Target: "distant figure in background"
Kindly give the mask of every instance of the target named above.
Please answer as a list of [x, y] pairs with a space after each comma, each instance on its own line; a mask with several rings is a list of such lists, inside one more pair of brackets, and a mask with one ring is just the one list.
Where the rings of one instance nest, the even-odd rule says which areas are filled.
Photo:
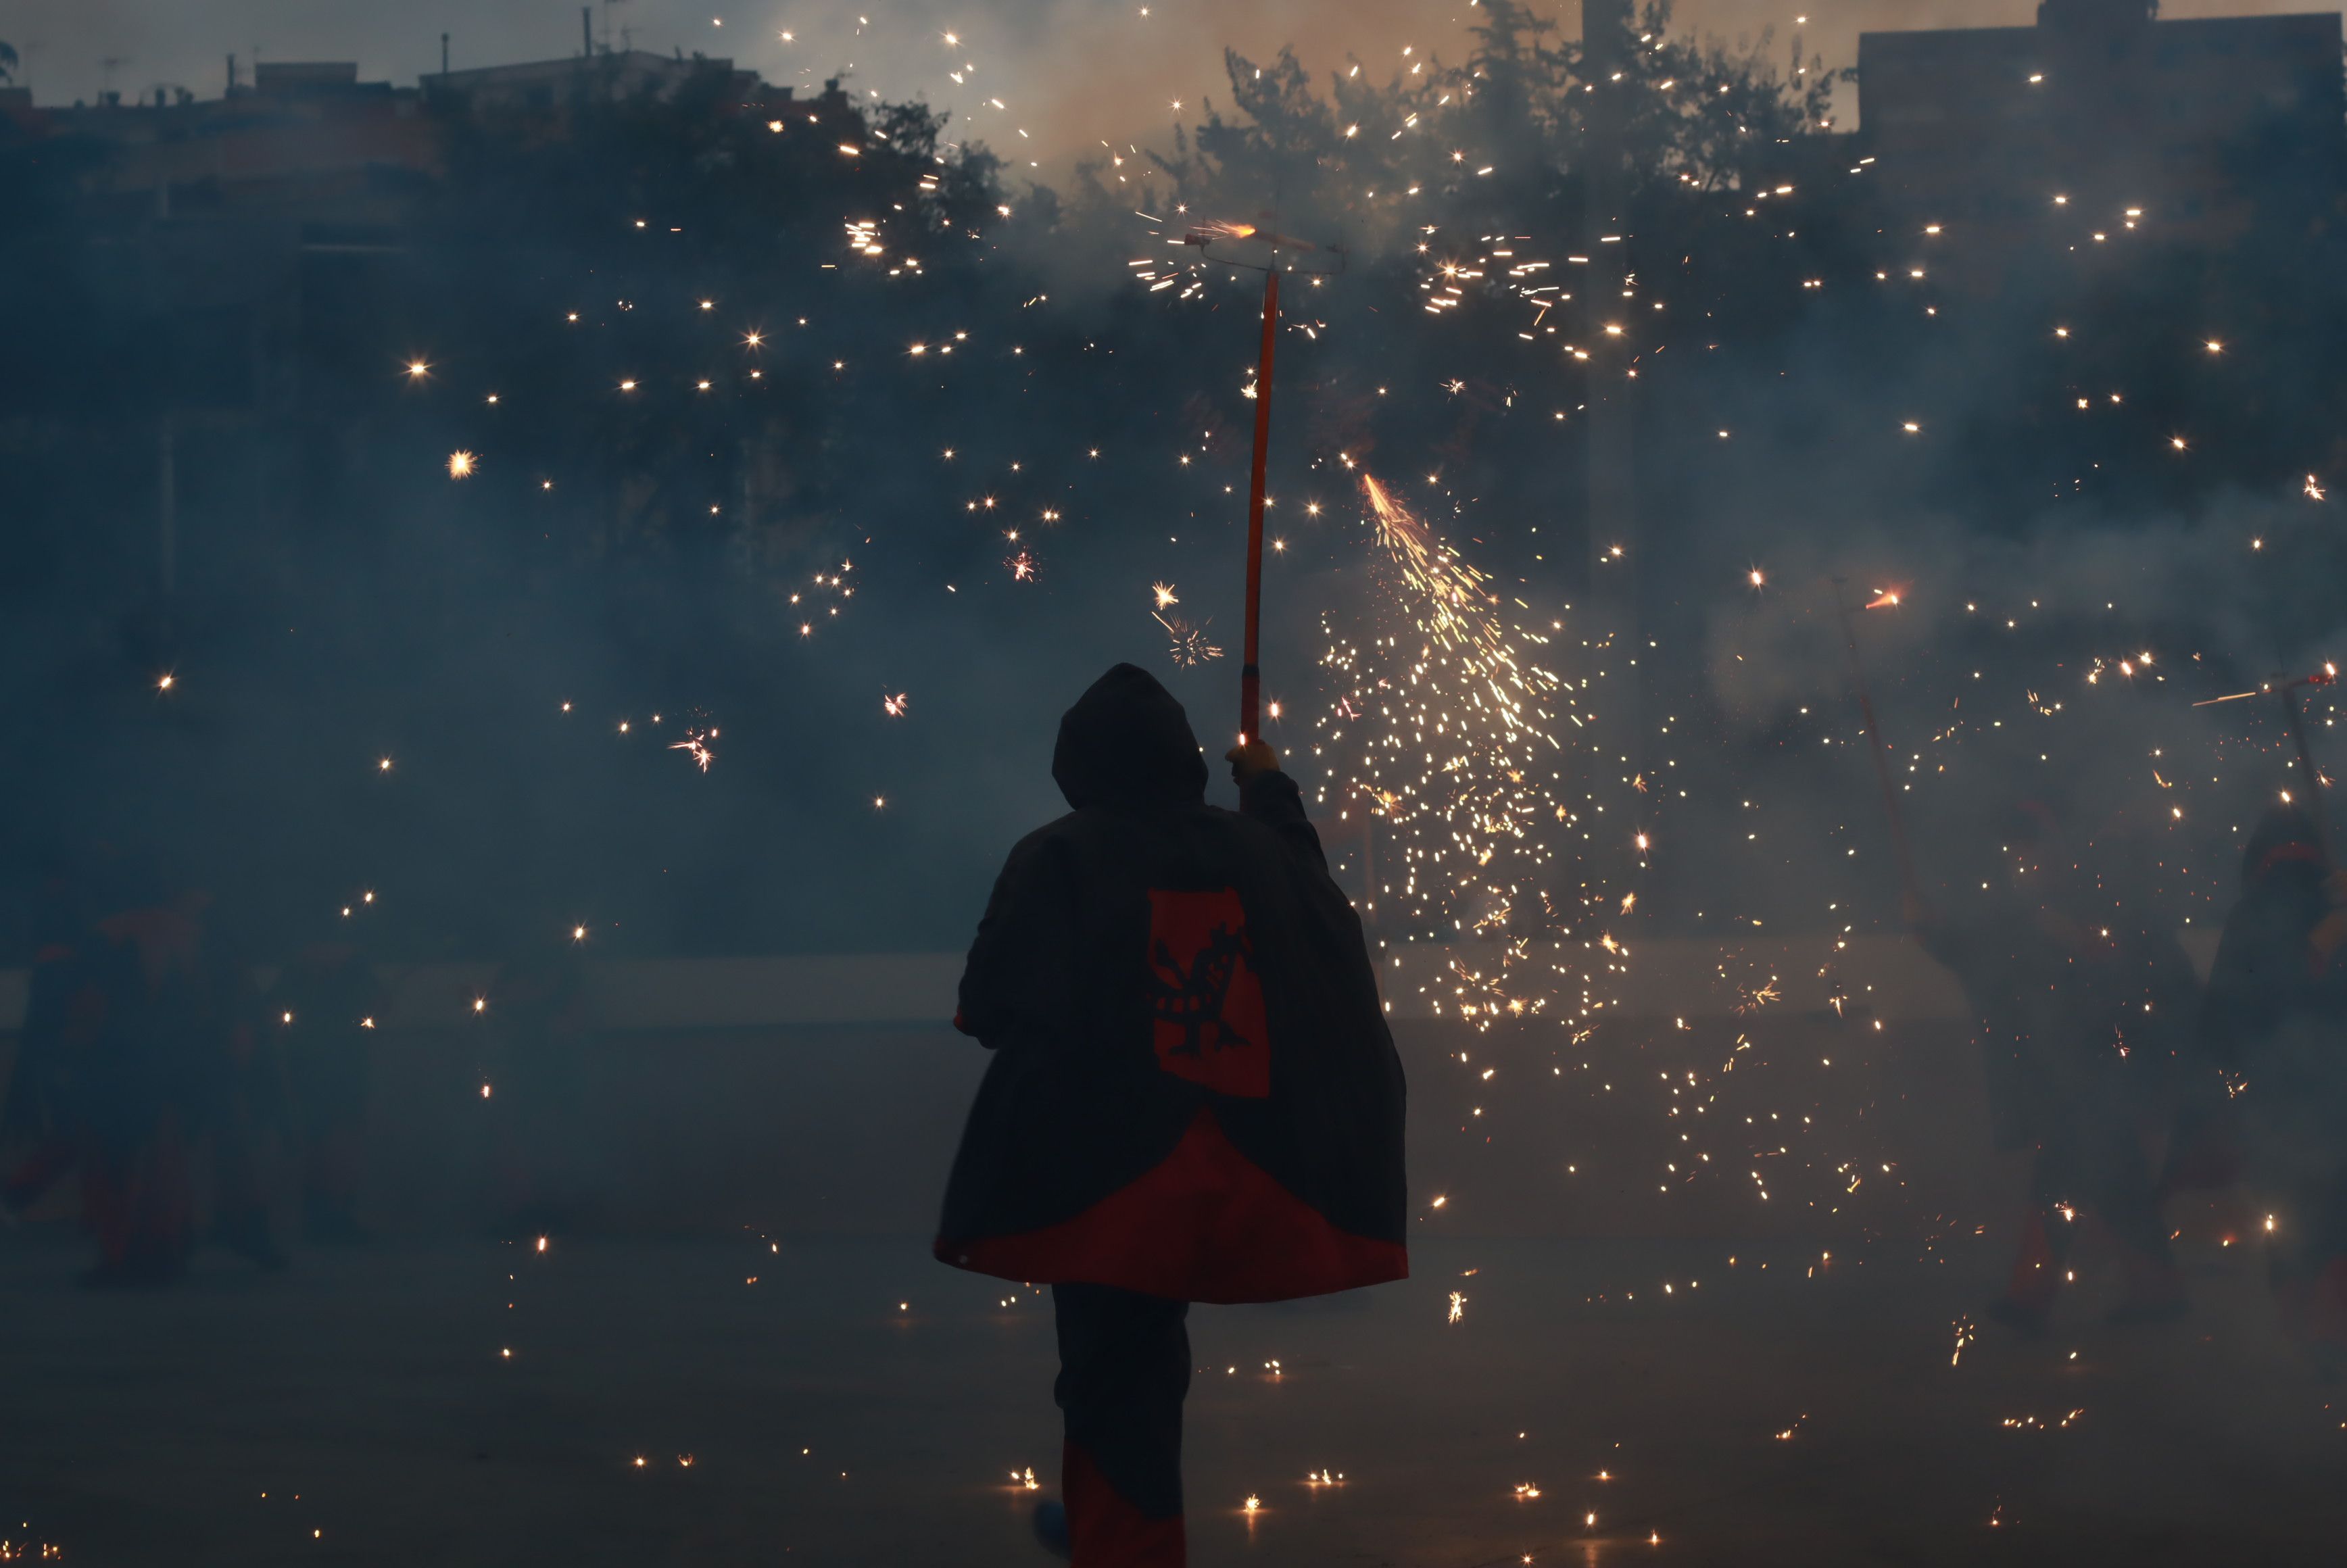
[[1204, 804], [1207, 768], [1180, 703], [1143, 670], [1121, 663], [1089, 689], [1062, 719], [1051, 772], [1073, 811], [1022, 839], [1001, 871], [961, 978], [957, 1027], [994, 1051], [953, 1167], [935, 1255], [958, 1268], [1052, 1286], [1062, 1368], [1054, 1393], [1064, 1414], [1063, 1510], [1038, 1510], [1038, 1533], [1084, 1568], [1175, 1568], [1185, 1560], [1180, 1469], [1182, 1408], [1192, 1367], [1184, 1323], [1189, 1302], [1270, 1302], [1404, 1278], [1403, 1081], [1358, 917], [1330, 876], [1296, 786], [1260, 740], [1228, 753], [1243, 804], [1237, 815]]
[[191, 1246], [193, 1211], [189, 1153], [204, 1101], [209, 1054], [195, 999], [200, 948], [200, 900], [169, 897], [159, 871], [140, 856], [118, 856], [107, 866], [98, 917], [76, 989], [71, 1102], [80, 1141], [84, 1220], [98, 1242], [98, 1260], [82, 1279], [93, 1287], [150, 1286], [170, 1283], [184, 1273]]
[[180, 1026], [190, 1031], [200, 1062], [198, 1126], [209, 1143], [213, 1177], [210, 1241], [267, 1270], [282, 1269], [287, 1261], [272, 1225], [272, 1156], [282, 1152], [291, 1121], [278, 1033], [263, 1025], [263, 999], [254, 980], [251, 958], [209, 894], [191, 889], [181, 895], [181, 904], [197, 922], [198, 948], [182, 1005], [189, 1010]]
[[355, 1214], [374, 1035], [387, 1010], [387, 998], [360, 945], [350, 938], [313, 942], [287, 965], [271, 994], [265, 1022], [280, 1038], [297, 1124], [301, 1156], [303, 1235], [312, 1243], [354, 1244], [368, 1238]]
[[1958, 978], [1977, 1022], [1993, 1135], [1999, 1150], [2033, 1152], [2023, 1233], [2004, 1293], [1990, 1315], [2026, 1333], [2043, 1332], [2066, 1278], [2071, 1246], [2082, 1217], [2102, 1225], [2119, 1249], [2126, 1293], [2109, 1318], [2119, 1325], [2169, 1320], [2187, 1310], [2184, 1288], [2160, 1215], [2144, 1137], [2165, 1115], [2180, 1053], [2189, 1044], [2197, 984], [2188, 960], [2173, 937], [2137, 918], [2092, 913], [2076, 866], [2058, 864], [2048, 852], [2052, 814], [2035, 803], [2024, 803], [2003, 845], [2004, 876], [1949, 913], [1911, 901], [1906, 916], [1919, 943]]
[[2314, 821], [2302, 810], [2281, 808], [2269, 812], [2254, 828], [2243, 855], [2241, 896], [2228, 918], [2211, 975], [2200, 1027], [2209, 1050], [2237, 1082], [2246, 1179], [2254, 1195], [2274, 1205], [2269, 1257], [2278, 1302], [2292, 1336], [2333, 1354], [2347, 1354], [2347, 877], [2331, 867]]
[[80, 867], [58, 866], [44, 878], [36, 892], [26, 1010], [5, 1103], [0, 1105], [0, 1151], [21, 1154], [0, 1184], [0, 1205], [11, 1214], [23, 1214], [81, 1161], [86, 1137], [75, 1095], [82, 1052], [88, 1048], [102, 1000], [91, 989], [92, 954], [99, 940], [90, 925]]
[[500, 1229], [565, 1230], [594, 1218], [581, 1158], [587, 1132], [579, 1125], [581, 1077], [587, 1040], [583, 964], [579, 940], [549, 920], [523, 937], [516, 956], [502, 966], [486, 998], [494, 1150], [492, 1157], [493, 1204]]

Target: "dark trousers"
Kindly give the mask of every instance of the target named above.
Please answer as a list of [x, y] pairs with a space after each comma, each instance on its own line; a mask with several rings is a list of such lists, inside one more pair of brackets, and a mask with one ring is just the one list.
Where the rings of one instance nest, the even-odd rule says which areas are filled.
[[1182, 1407], [1192, 1372], [1185, 1321], [1189, 1305], [1095, 1284], [1062, 1284], [1052, 1286], [1061, 1367], [1053, 1393], [1064, 1415], [1063, 1488], [1075, 1568], [1181, 1568], [1185, 1560], [1180, 1470]]
[[2020, 1307], [2041, 1314], [2050, 1309], [2065, 1278], [2076, 1224], [2063, 1211], [2100, 1223], [2118, 1245], [2128, 1303], [2148, 1306], [2179, 1296], [2183, 1287], [2158, 1212], [2158, 1194], [2132, 1119], [2107, 1110], [2096, 1110], [2062, 1119], [2041, 1144], [2033, 1166], [2029, 1213], [2008, 1286], [2008, 1297]]

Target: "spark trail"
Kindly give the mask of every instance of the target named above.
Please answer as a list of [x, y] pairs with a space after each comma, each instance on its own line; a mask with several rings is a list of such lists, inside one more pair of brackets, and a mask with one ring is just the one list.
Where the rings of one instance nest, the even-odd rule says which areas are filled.
[[1361, 483], [1384, 606], [1365, 640], [1345, 636], [1326, 618], [1323, 663], [1336, 689], [1317, 748], [1328, 773], [1319, 798], [1343, 820], [1366, 812], [1378, 830], [1369, 909], [1395, 937], [1448, 944], [1443, 974], [1428, 986], [1437, 1008], [1487, 1026], [1503, 1018], [1554, 1017], [1583, 1031], [1601, 1006], [1597, 976], [1620, 971], [1624, 954], [1601, 923], [1610, 900], [1588, 853], [1594, 767], [1575, 771], [1563, 730], [1586, 733], [1589, 682], [1572, 682], [1541, 661], [1553, 637], [1512, 620], [1490, 576], [1469, 562], [1371, 476]]

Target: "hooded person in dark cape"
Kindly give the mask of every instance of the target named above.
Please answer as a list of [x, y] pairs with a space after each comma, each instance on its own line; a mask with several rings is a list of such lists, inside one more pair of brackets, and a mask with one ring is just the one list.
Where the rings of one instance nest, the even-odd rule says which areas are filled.
[[2023, 802], [2001, 836], [1998, 885], [1944, 910], [1910, 897], [1907, 917], [1917, 942], [1959, 980], [1976, 1022], [1993, 1133], [1999, 1150], [2031, 1152], [2029, 1184], [2020, 1239], [2004, 1292], [1989, 1314], [2026, 1334], [2045, 1332], [2063, 1286], [2071, 1278], [2070, 1253], [2082, 1216], [2107, 1233], [2121, 1263], [2126, 1296], [2106, 1320], [2120, 1326], [2171, 1320], [2188, 1308], [2183, 1286], [2158, 1210], [2158, 1191], [2142, 1145], [2145, 1127], [2161, 1121], [2197, 1005], [2197, 983], [2188, 958], [2170, 932], [2147, 925], [2130, 908], [2090, 910], [2089, 873], [2055, 850], [2053, 814], [2038, 802]]
[[1052, 773], [1073, 810], [1019, 842], [1000, 873], [962, 976], [957, 1027], [994, 1050], [954, 1164], [935, 1251], [940, 1261], [979, 1273], [1053, 1286], [1060, 1327], [1068, 1525], [1077, 1563], [1162, 1568], [1183, 1562], [1179, 1469], [1180, 1408], [1190, 1368], [1183, 1317], [1189, 1302], [1264, 1302], [1324, 1294], [1405, 1277], [1402, 1079], [1358, 917], [1332, 878], [1296, 785], [1260, 740], [1229, 753], [1242, 802], [1237, 814], [1204, 804], [1207, 767], [1180, 703], [1143, 670], [1121, 663], [1098, 681], [1062, 718]]
[[2229, 1076], [2243, 1144], [2244, 1177], [2255, 1194], [2276, 1212], [2262, 1232], [2274, 1290], [2291, 1337], [2333, 1363], [2347, 1362], [2347, 878], [2333, 869], [2316, 820], [2303, 809], [2277, 807], [2258, 823], [2243, 853], [2240, 898], [2228, 917], [2208, 988], [2200, 1030], [2206, 1047]]

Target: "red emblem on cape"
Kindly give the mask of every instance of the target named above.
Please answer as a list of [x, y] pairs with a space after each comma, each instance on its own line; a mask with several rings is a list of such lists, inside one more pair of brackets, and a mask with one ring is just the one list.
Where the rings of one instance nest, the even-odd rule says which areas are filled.
[[1270, 1091], [1268, 1041], [1261, 987], [1254, 970], [1244, 908], [1235, 888], [1210, 891], [1151, 890], [1152, 921], [1148, 949], [1153, 1045], [1161, 1070], [1220, 1093], [1246, 1098], [1266, 1098]]

